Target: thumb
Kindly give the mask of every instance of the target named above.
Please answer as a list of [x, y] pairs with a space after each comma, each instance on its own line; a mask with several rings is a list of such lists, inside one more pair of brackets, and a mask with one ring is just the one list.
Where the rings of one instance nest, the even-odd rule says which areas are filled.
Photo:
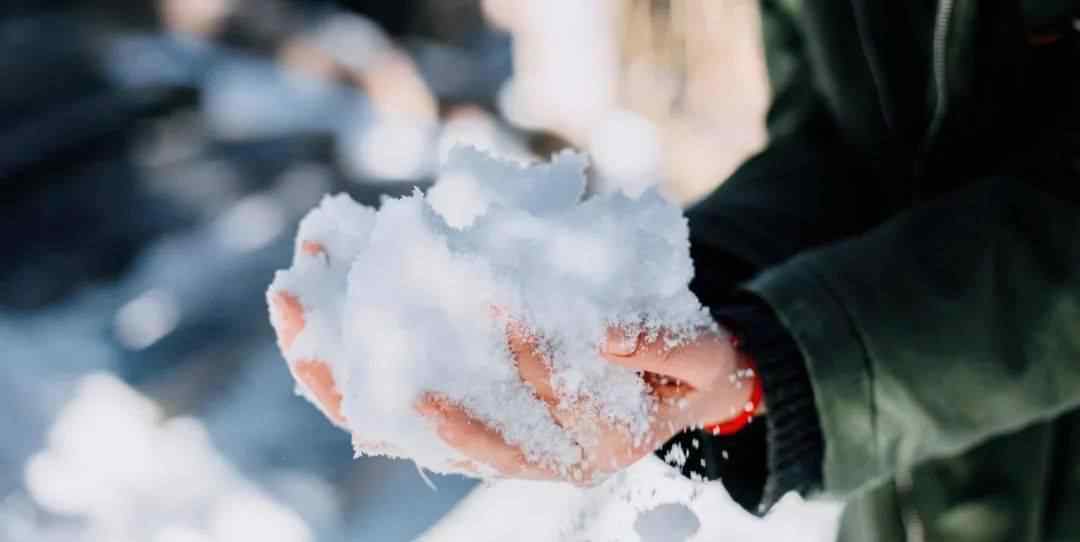
[[613, 326], [608, 329], [606, 338], [601, 348], [602, 353], [614, 356], [623, 357], [633, 355], [637, 350], [642, 337], [642, 332], [636, 330], [632, 331], [619, 326]]
[[[667, 333], [661, 332], [654, 338], [639, 334], [633, 348], [608, 346], [601, 349], [600, 355], [608, 362], [635, 370], [648, 372], [671, 377], [686, 383], [698, 389], [711, 389], [724, 374], [732, 374], [736, 367], [736, 351], [724, 335], [705, 333], [689, 341], [675, 341]], [[608, 341], [612, 344], [619, 344], [614, 341]]]

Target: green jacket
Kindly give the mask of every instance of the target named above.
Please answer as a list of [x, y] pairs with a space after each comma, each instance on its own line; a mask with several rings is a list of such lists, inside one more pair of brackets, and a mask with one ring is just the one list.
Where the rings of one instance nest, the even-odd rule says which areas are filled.
[[848, 501], [839, 538], [854, 541], [962, 540], [1023, 542], [1080, 540], [1080, 209], [1077, 141], [1080, 64], [1070, 1], [991, 2], [986, 0], [824, 1], [777, 0], [761, 4], [773, 100], [768, 119], [771, 143], [715, 192], [688, 212], [695, 251], [724, 252], [756, 271], [745, 287], [767, 302], [793, 336], [807, 365], [824, 443], [823, 492]]

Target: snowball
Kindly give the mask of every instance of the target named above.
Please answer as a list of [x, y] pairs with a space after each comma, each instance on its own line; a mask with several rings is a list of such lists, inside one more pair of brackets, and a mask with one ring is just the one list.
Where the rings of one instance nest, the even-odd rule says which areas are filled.
[[[440, 393], [500, 433], [506, 441], [521, 448], [529, 460], [554, 468], [569, 469], [581, 460], [574, 437], [556, 423], [545, 405], [520, 378], [507, 344], [506, 327], [511, 320], [533, 333], [551, 366], [553, 387], [562, 399], [588, 399], [599, 417], [625, 429], [636, 441], [647, 437], [654, 400], [636, 372], [604, 362], [597, 353], [610, 326], [665, 332], [674, 341], [686, 340], [715, 325], [687, 286], [693, 273], [686, 222], [679, 209], [649, 189], [636, 198], [620, 193], [585, 196], [587, 159], [570, 151], [556, 154], [550, 163], [526, 165], [500, 160], [472, 148], [453, 148], [433, 189], [384, 202], [378, 210], [357, 204], [345, 195], [329, 196], [301, 222], [292, 268], [278, 272], [267, 296], [292, 295], [303, 308], [303, 327], [284, 352], [290, 364], [316, 360], [327, 363], [341, 397], [342, 424], [353, 434], [357, 452], [406, 457], [436, 472], [456, 472], [463, 457], [439, 439], [428, 422], [414, 408], [425, 392]], [[272, 323], [280, 330], [285, 323], [271, 310]], [[314, 393], [300, 385], [299, 392], [315, 400]]]

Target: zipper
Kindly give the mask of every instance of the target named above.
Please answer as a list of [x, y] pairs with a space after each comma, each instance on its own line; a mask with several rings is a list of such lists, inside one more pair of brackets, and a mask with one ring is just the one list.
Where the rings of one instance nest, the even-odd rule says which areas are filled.
[[[934, 25], [932, 47], [932, 74], [935, 97], [935, 102], [931, 120], [921, 146], [920, 153], [916, 161], [914, 174], [917, 180], [923, 175], [928, 154], [937, 137], [943, 123], [948, 104], [948, 78], [946, 52], [949, 29], [954, 9], [955, 0], [939, 0]], [[912, 467], [903, 466], [896, 471], [895, 482], [897, 501], [905, 533], [906, 542], [925, 542], [927, 538], [926, 525], [912, 501], [913, 487], [914, 483]]]
[[852, 0], [851, 5], [855, 21], [856, 31], [859, 38], [862, 52], [867, 63], [876, 92], [879, 108], [885, 125], [890, 132], [894, 130], [894, 111], [888, 96], [885, 95], [886, 89], [880, 59], [867, 27], [866, 16], [860, 0]]
[[939, 0], [934, 26], [932, 46], [932, 73], [934, 85], [935, 104], [931, 120], [928, 129], [921, 146], [920, 156], [916, 164], [916, 177], [920, 177], [924, 172], [925, 162], [928, 154], [937, 137], [943, 123], [948, 104], [948, 80], [946, 50], [949, 29], [955, 4], [955, 0]]

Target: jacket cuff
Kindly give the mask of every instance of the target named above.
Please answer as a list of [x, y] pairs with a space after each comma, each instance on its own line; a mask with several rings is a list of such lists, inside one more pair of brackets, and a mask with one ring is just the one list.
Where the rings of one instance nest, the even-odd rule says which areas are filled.
[[[763, 272], [746, 285], [746, 289], [767, 302], [780, 322], [799, 346], [812, 389], [820, 431], [825, 443], [822, 470], [824, 492], [833, 495], [844, 495], [875, 479], [882, 470], [879, 465], [878, 438], [873, 418], [873, 401], [868, 356], [851, 318], [809, 257], [797, 257], [791, 261]], [[770, 377], [763, 371], [767, 409], [782, 413], [781, 406], [772, 404], [769, 394]]]
[[736, 304], [714, 310], [714, 317], [740, 338], [740, 348], [754, 360], [764, 388], [764, 399], [767, 413], [764, 419], [768, 469], [759, 503], [739, 502], [751, 513], [763, 515], [788, 492], [793, 491], [805, 496], [821, 488], [824, 444], [813, 391], [805, 362], [794, 340], [778, 319], [775, 313], [762, 301], [747, 294]]

